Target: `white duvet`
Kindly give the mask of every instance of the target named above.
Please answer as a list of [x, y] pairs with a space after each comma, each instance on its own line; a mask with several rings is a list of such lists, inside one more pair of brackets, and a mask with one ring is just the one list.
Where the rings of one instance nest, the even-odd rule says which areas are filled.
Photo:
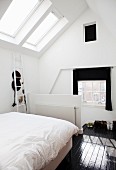
[[39, 170], [44, 167], [52, 160], [57, 156], [59, 152], [66, 144], [73, 134], [77, 133], [78, 132], [78, 128], [74, 125], [73, 124], [63, 120], [46, 117], [21, 113], [12, 112], [10, 113], [0, 114], [0, 170]]

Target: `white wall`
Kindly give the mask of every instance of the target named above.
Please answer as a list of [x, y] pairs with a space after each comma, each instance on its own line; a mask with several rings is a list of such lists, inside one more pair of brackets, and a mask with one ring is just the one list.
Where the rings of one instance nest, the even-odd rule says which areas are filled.
[[[72, 88], [72, 84], [73, 76], [72, 72], [73, 74], [72, 70], [66, 70], [68, 69], [64, 70], [63, 69], [61, 70], [60, 71], [57, 76], [52, 87], [52, 88], [49, 93], [52, 94], [72, 94], [73, 89]], [[68, 87], [67, 85], [68, 82]]]
[[37, 114], [46, 116], [58, 118], [62, 119], [67, 120], [77, 125], [81, 131], [82, 126], [81, 123], [81, 97], [77, 95], [52, 95], [46, 94], [42, 95], [29, 93], [28, 95], [29, 107], [29, 113]]
[[[109, 31], [106, 26], [99, 17], [90, 10], [87, 10], [69, 29], [65, 32], [39, 60], [39, 88], [40, 86], [39, 92], [42, 93], [49, 93], [60, 70], [60, 69], [69, 68], [87, 67], [100, 66], [116, 66], [116, 40]], [[106, 120], [106, 119], [111, 120], [116, 119], [115, 100], [116, 102], [116, 85], [115, 87], [116, 81], [116, 71], [114, 68], [113, 79], [113, 94], [112, 99], [113, 97], [113, 103], [114, 111], [110, 112], [106, 111], [103, 109], [99, 108], [83, 107], [82, 110], [82, 122], [85, 123], [85, 122], [98, 119], [99, 120], [103, 119]], [[84, 43], [83, 40], [83, 24], [90, 23], [88, 22], [93, 22], [96, 21], [97, 25], [97, 41], [93, 42]], [[65, 83], [62, 81], [58, 82], [60, 87], [58, 90], [58, 85], [56, 88], [57, 90], [53, 92], [56, 93], [71, 93], [71, 88], [69, 91], [69, 79], [71, 78], [67, 78], [67, 86], [66, 84], [66, 80], [65, 78]], [[62, 90], [65, 85], [65, 89], [63, 92]]]
[[[13, 54], [15, 55], [19, 55], [19, 54], [8, 50], [3, 48], [0, 48], [0, 113], [8, 112], [13, 110], [12, 103], [13, 105], [13, 93], [14, 95], [11, 85], [12, 81], [13, 63]], [[38, 81], [37, 77], [38, 71], [38, 59], [37, 59], [33, 57], [27, 56], [23, 56], [25, 55], [20, 54], [22, 57], [24, 68], [24, 74], [25, 88], [27, 92], [33, 92], [38, 93]]]
[[101, 17], [104, 22], [112, 34], [116, 39], [116, 23], [115, 19], [116, 13], [116, 1], [114, 0], [101, 0], [103, 1], [96, 0], [92, 1], [94, 0], [86, 0], [87, 3], [90, 8]]

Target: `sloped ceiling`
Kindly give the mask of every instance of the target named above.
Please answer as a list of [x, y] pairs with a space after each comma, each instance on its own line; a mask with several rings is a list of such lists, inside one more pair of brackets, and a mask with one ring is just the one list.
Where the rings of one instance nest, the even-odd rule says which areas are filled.
[[[81, 16], [86, 9], [88, 9], [88, 7], [92, 10], [98, 15], [100, 16], [102, 20], [105, 24], [112, 34], [112, 35], [116, 37], [116, 0], [51, 0], [53, 4], [53, 5], [61, 14], [67, 18], [69, 22], [65, 28], [59, 33], [57, 35], [51, 42], [49, 42], [42, 52], [39, 53], [35, 51], [28, 49], [23, 48], [21, 45], [12, 44], [12, 43], [6, 41], [0, 40], [0, 46], [11, 49], [16, 51], [21, 52], [25, 54], [38, 57], [42, 55], [54, 42], [56, 40], [61, 36], [64, 31], [69, 28], [74, 21]], [[0, 0], [0, 18], [2, 17], [5, 12], [12, 1], [13, 0]]]
[[88, 7], [85, 0], [51, 0], [54, 5], [56, 8], [57, 9], [60, 11], [58, 12], [62, 12], [60, 13], [67, 17], [67, 19], [71, 22], [75, 21]]
[[105, 24], [112, 34], [112, 35], [116, 37], [116, 0], [86, 0], [86, 1], [88, 5], [96, 14], [100, 16], [102, 20]]
[[12, 1], [13, 0], [0, 0], [0, 20], [1, 18], [9, 6]]
[[[43, 51], [39, 53], [35, 51], [29, 49], [23, 48], [20, 44], [18, 45], [2, 40], [0, 40], [0, 46], [11, 49], [16, 51], [21, 52], [28, 55], [35, 56], [39, 57], [40, 56], [53, 44], [56, 39], [60, 37], [63, 32], [80, 16], [88, 7], [86, 1], [84, 0], [52, 0], [50, 1], [54, 4], [53, 5], [58, 11], [59, 12], [68, 19], [69, 22], [68, 23], [66, 27], [61, 31], [60, 32], [56, 37], [51, 40], [43, 50]], [[1, 12], [0, 13], [0, 18], [1, 18], [3, 14], [8, 7], [8, 6], [12, 0], [1, 0], [0, 3], [0, 11], [3, 11]]]

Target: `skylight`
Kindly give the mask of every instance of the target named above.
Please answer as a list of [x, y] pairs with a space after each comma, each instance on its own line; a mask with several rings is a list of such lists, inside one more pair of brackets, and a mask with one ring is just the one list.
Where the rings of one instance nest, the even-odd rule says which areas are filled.
[[11, 37], [15, 36], [16, 33], [23, 23], [27, 18], [30, 13], [39, 2], [40, 4], [40, 0], [13, 0], [11, 4], [4, 15], [3, 16], [0, 21], [0, 32], [5, 34], [8, 35], [13, 36]]
[[52, 39], [56, 39], [55, 38], [65, 26], [68, 22], [68, 20], [63, 16], [59, 13], [52, 3], [51, 0], [12, 0], [12, 2], [3, 16], [0, 21], [0, 39], [23, 47], [31, 50], [39, 52], [43, 50], [45, 46], [46, 47], [53, 42]]
[[28, 39], [27, 42], [28, 43], [32, 45], [36, 46], [41, 40], [51, 29], [52, 27], [53, 29], [53, 27], [57, 22], [59, 20], [57, 16], [55, 16], [51, 11], [50, 13], [38, 27]]
[[[37, 35], [36, 33], [35, 36], [33, 32], [33, 34], [34, 38], [36, 39], [33, 39], [33, 37], [31, 37], [23, 44], [23, 48], [24, 47], [28, 49], [30, 49], [34, 51], [38, 51], [38, 52], [42, 51], [45, 46], [57, 35], [58, 35], [59, 32], [67, 25], [68, 21], [65, 17], [60, 18], [62, 17], [58, 18], [57, 19], [56, 23], [53, 24], [54, 26], [50, 28], [49, 26], [49, 31], [43, 32], [46, 34], [41, 34], [41, 37], [39, 33], [40, 33], [39, 31]], [[42, 28], [46, 27], [47, 22], [45, 25], [43, 24], [44, 20], [41, 24], [42, 26], [42, 23], [44, 27]], [[38, 40], [39, 36], [40, 38], [38, 42]], [[50, 14], [52, 14], [51, 12]], [[32, 40], [36, 40], [34, 41]]]

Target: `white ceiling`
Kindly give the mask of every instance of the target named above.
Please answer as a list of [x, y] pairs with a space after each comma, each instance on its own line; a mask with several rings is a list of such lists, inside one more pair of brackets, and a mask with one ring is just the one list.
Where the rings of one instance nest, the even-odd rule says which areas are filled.
[[[52, 39], [40, 53], [37, 52], [29, 49], [27, 49], [21, 46], [21, 44], [17, 45], [3, 40], [0, 40], [0, 46], [11, 49], [16, 51], [21, 52], [28, 55], [35, 56], [39, 57], [41, 55], [49, 48], [56, 39], [60, 37], [63, 32], [78, 18], [83, 14], [83, 12], [89, 8], [94, 11], [97, 15], [99, 15], [108, 28], [115, 37], [116, 35], [116, 0], [51, 0], [53, 4], [53, 6], [59, 13], [67, 18], [69, 22], [68, 22], [67, 26]], [[0, 19], [8, 7], [12, 0], [0, 0]], [[43, 20], [45, 17], [45, 16], [41, 19]], [[34, 28], [36, 29], [36, 28], [38, 25]]]
[[[39, 57], [41, 55], [48, 49], [57, 38], [59, 38], [64, 31], [79, 17], [88, 7], [86, 2], [84, 1], [86, 0], [51, 0], [53, 4], [53, 9], [55, 6], [55, 8], [59, 13], [67, 18], [69, 22], [68, 23], [65, 28], [60, 31], [45, 47], [40, 53], [23, 47], [21, 46], [22, 44], [17, 45], [13, 43], [2, 40], [0, 40], [0, 46], [11, 49], [11, 50], [21, 52], [25, 54]], [[2, 16], [12, 0], [0, 0], [0, 17], [2, 17]], [[43, 19], [45, 18], [44, 16]], [[36, 30], [36, 27], [35, 28]]]
[[116, 0], [86, 0], [87, 3], [90, 8], [98, 15], [99, 15], [109, 30], [112, 34], [112, 35], [116, 37]]

